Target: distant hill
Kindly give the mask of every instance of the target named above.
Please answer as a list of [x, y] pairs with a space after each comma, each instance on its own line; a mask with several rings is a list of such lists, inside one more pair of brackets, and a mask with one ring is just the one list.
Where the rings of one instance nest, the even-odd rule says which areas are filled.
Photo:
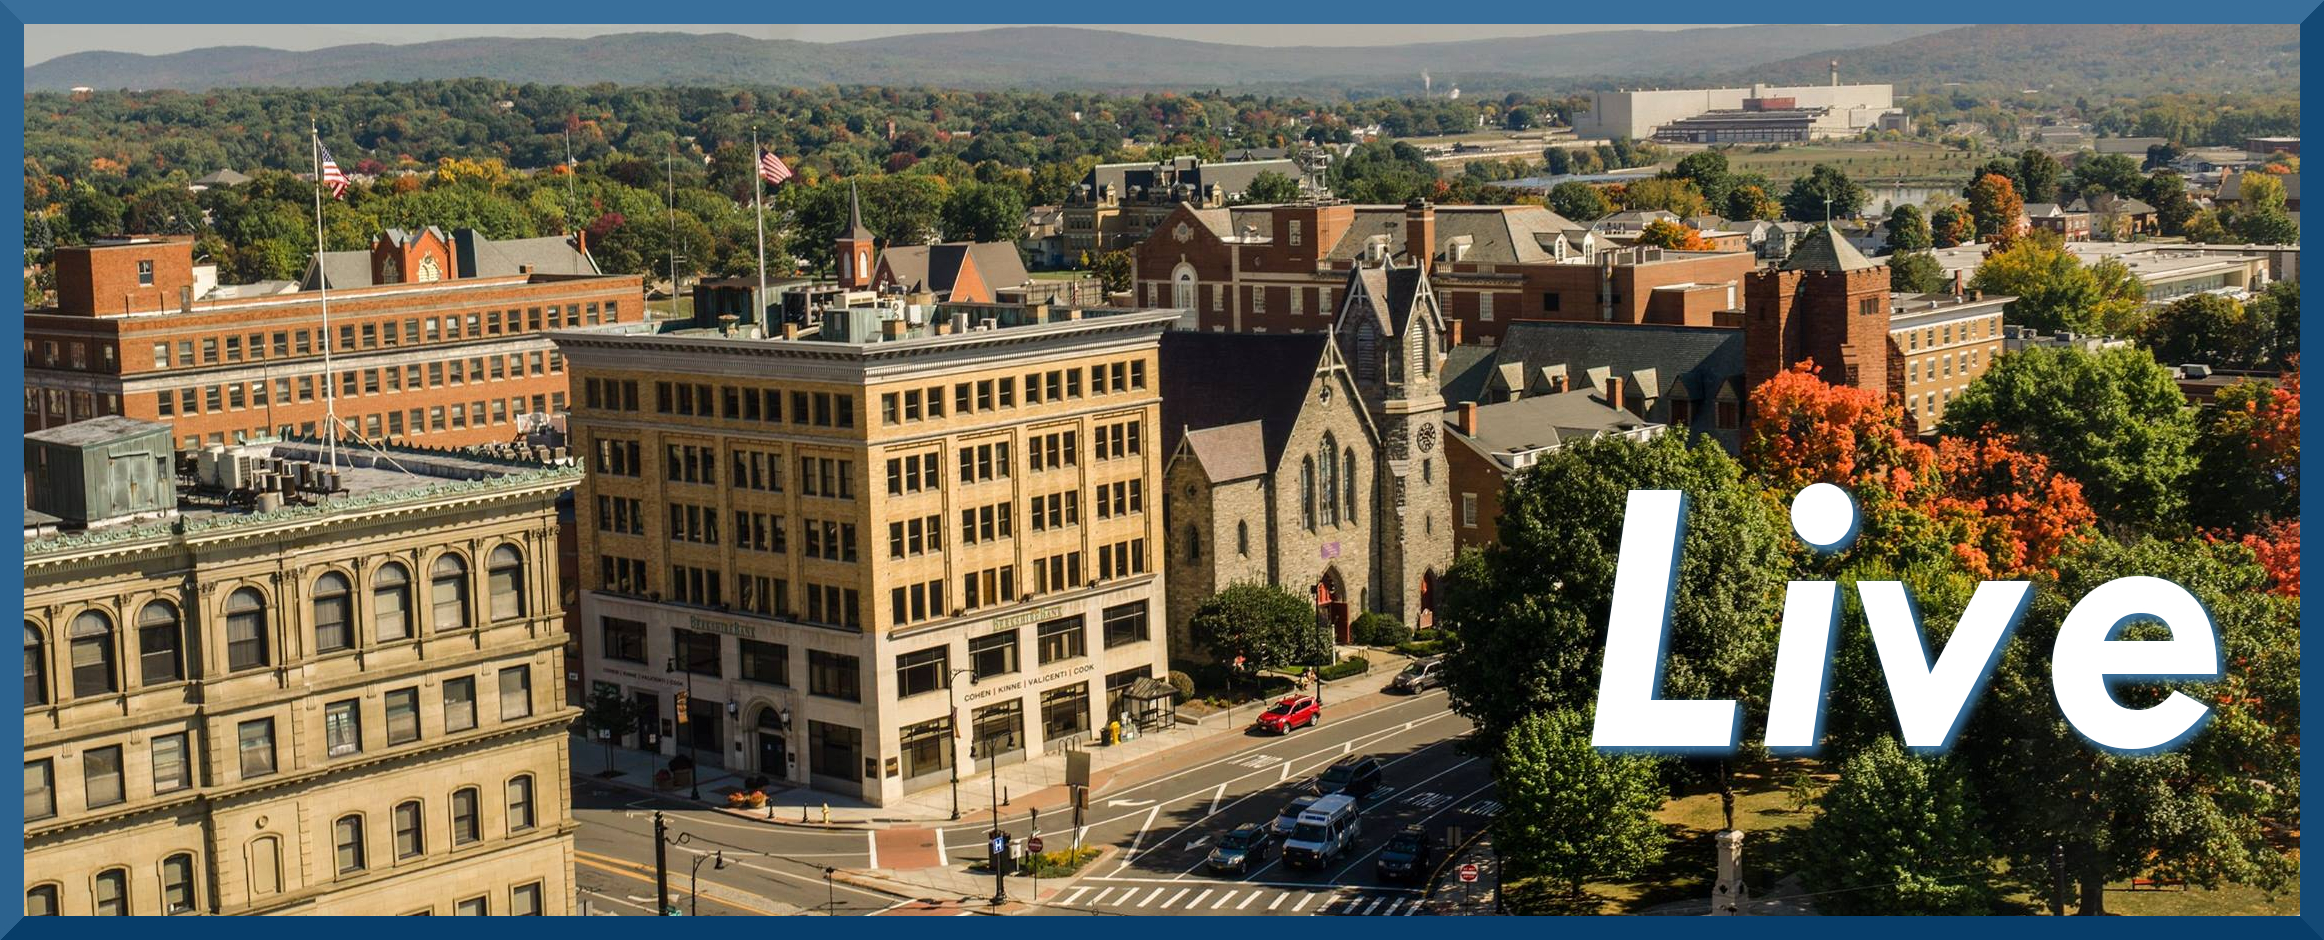
[[252, 86], [325, 87], [361, 82], [481, 77], [521, 83], [659, 85], [932, 85], [945, 87], [1122, 90], [1277, 86], [1392, 88], [1404, 81], [1417, 93], [1422, 70], [1430, 72], [1440, 91], [1470, 74], [1504, 87], [1511, 81], [1692, 75], [1746, 68], [1812, 50], [1878, 47], [1947, 30], [1943, 25], [1732, 26], [1673, 31], [1635, 30], [1376, 47], [1261, 47], [1171, 39], [1103, 30], [1027, 27], [931, 34], [833, 44], [757, 39], [731, 34], [626, 33], [585, 39], [463, 39], [401, 45], [361, 44], [298, 52], [249, 47], [216, 47], [164, 55], [84, 51], [25, 68], [26, 90], [62, 90], [74, 87], [195, 90]]
[[[2147, 94], [2162, 92], [2298, 91], [2300, 84], [2299, 29], [2295, 26], [2208, 25], [1980, 25], [1969, 26], [1841, 53], [1843, 81], [1886, 82], [1923, 89], [1951, 82], [2077, 93], [2100, 92]], [[1817, 53], [1723, 71], [1725, 82], [1818, 83], [1828, 79], [1831, 54]]]

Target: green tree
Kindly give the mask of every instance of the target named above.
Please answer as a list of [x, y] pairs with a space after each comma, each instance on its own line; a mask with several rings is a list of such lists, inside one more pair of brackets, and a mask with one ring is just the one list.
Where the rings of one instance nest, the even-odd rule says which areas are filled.
[[1288, 175], [1271, 170], [1255, 174], [1245, 191], [1245, 201], [1252, 204], [1277, 204], [1294, 202], [1301, 198], [1302, 192], [1298, 183]]
[[2016, 297], [2009, 305], [2010, 320], [2043, 331], [2068, 330], [2087, 333], [2100, 331], [2108, 309], [2125, 304], [2144, 304], [2144, 287], [2125, 269], [2110, 272], [2104, 284], [2093, 269], [2084, 267], [2053, 232], [2035, 232], [2015, 240], [2005, 249], [1991, 254], [1979, 264], [1969, 286], [1988, 293]]
[[2087, 198], [2095, 190], [2117, 195], [2128, 196], [2141, 192], [2144, 179], [2140, 167], [2140, 160], [2125, 154], [2093, 154], [2083, 156], [2073, 167], [2073, 194]]
[[1613, 207], [1600, 188], [1590, 184], [1571, 180], [1559, 183], [1549, 190], [1546, 201], [1548, 208], [1571, 221], [1589, 223], [1610, 213]]
[[1189, 635], [1194, 644], [1215, 659], [1226, 663], [1242, 656], [1246, 670], [1274, 669], [1329, 661], [1329, 647], [1313, 602], [1280, 588], [1258, 581], [1237, 582], [1202, 602], [1189, 618]]
[[1709, 204], [1690, 180], [1669, 178], [1651, 178], [1635, 181], [1623, 187], [1621, 200], [1625, 208], [1633, 210], [1663, 210], [1683, 218], [1704, 214]]
[[2272, 281], [2246, 305], [2255, 327], [2267, 332], [2265, 367], [2288, 370], [2300, 353], [2300, 294], [2298, 282]]
[[1858, 215], [1868, 198], [1865, 190], [1839, 169], [1828, 164], [1817, 164], [1805, 175], [1794, 180], [1782, 201], [1785, 216], [1793, 221], [1820, 222], [1827, 218], [1849, 218]]
[[2057, 201], [2059, 182], [2065, 171], [2058, 161], [2045, 151], [2035, 148], [2028, 148], [2017, 159], [2015, 179], [2019, 193], [2024, 199], [2037, 202]]
[[2189, 223], [2200, 209], [2188, 193], [2185, 178], [2175, 171], [2162, 171], [2148, 178], [2143, 194], [2143, 200], [2155, 207], [2160, 233], [2166, 236], [2183, 236]]
[[1656, 758], [1602, 752], [1591, 745], [1592, 721], [1588, 710], [1560, 709], [1526, 716], [1499, 739], [1494, 768], [1502, 812], [1494, 819], [1496, 852], [1513, 876], [1542, 878], [1569, 889], [1572, 897], [1581, 898], [1585, 882], [1632, 878], [1661, 859], [1669, 838], [1655, 815], [1666, 796]]
[[944, 200], [940, 214], [946, 239], [952, 241], [989, 242], [1014, 242], [1023, 237], [1026, 220], [1026, 207], [1021, 194], [1007, 185], [971, 182], [955, 187]]
[[1947, 277], [1942, 265], [1929, 250], [1899, 251], [1888, 257], [1887, 263], [1891, 270], [1890, 289], [1896, 293], [1919, 292], [1936, 292], [1948, 289]]
[[1949, 204], [1933, 211], [1930, 217], [1933, 247], [1948, 248], [1974, 242], [1979, 234], [1974, 219], [1966, 209]]
[[2079, 482], [2101, 521], [2129, 529], [2175, 531], [2185, 512], [2187, 479], [2193, 468], [2194, 423], [2171, 372], [2142, 349], [2118, 348], [2092, 353], [2072, 348], [2033, 347], [2000, 357], [1947, 407], [1939, 432], [1948, 436], [2010, 434], [2026, 449], [2046, 456], [2055, 470]]
[[2299, 515], [2300, 472], [2298, 372], [2286, 372], [2282, 382], [2244, 379], [2217, 391], [2212, 406], [2198, 412], [2199, 431], [2195, 451], [2204, 485], [2191, 495], [2191, 512], [2198, 526], [2242, 533], [2258, 532], [2269, 520], [2292, 520], [2295, 526]]
[[1505, 487], [1498, 543], [1458, 556], [1447, 575], [1438, 611], [1452, 707], [1476, 721], [1487, 739], [1498, 738], [1530, 713], [1583, 707], [1595, 701], [1625, 502], [1632, 489], [1675, 489], [1687, 493], [1691, 503], [1673, 600], [1665, 686], [1668, 698], [1738, 698], [1752, 714], [1762, 710], [1782, 584], [1790, 567], [1790, 533], [1782, 515], [1742, 473], [1742, 467], [1713, 440], [1673, 433], [1649, 442], [1610, 437], [1573, 444], [1545, 456]]
[[1709, 206], [1723, 208], [1727, 204], [1733, 185], [1728, 159], [1724, 154], [1714, 150], [1703, 150], [1681, 158], [1672, 169], [1661, 174], [1666, 177], [1690, 182]]
[[1948, 758], [1910, 755], [1885, 735], [1841, 763], [1840, 780], [1821, 795], [1816, 816], [1805, 833], [1803, 856], [1820, 910], [1830, 914], [1973, 915], [1988, 913], [1994, 896], [1990, 884], [1992, 847], [1982, 834], [1977, 802], [1958, 768]]
[[[2079, 886], [2078, 914], [2104, 914], [2107, 882], [2150, 873], [2209, 887], [2231, 881], [2275, 889], [2296, 874], [2296, 860], [2274, 844], [2270, 835], [2298, 828], [2300, 671], [2298, 600], [2266, 592], [2268, 574], [2239, 543], [2143, 538], [2129, 542], [2098, 538], [2062, 558], [2057, 577], [2037, 590], [2025, 618], [1995, 667], [1989, 690], [1970, 715], [1954, 752], [1978, 792], [2008, 795], [1985, 803], [1988, 829], [2014, 875], [2036, 896], [2048, 896], [2047, 870], [2054, 848], [2062, 848], [2069, 877]], [[2160, 753], [2127, 756], [2093, 746], [2058, 717], [2051, 676], [2058, 628], [2075, 603], [2109, 581], [2132, 576], [2161, 578], [2186, 589], [2202, 602], [2219, 637], [2225, 674], [2217, 680], [2125, 680], [2110, 693], [2125, 704], [2156, 702], [2167, 691], [2180, 691], [2210, 706], [2211, 716], [2187, 742]], [[2141, 616], [2116, 628], [2124, 640], [2160, 639], [2162, 625]]]
[[1783, 212], [1782, 205], [1769, 195], [1764, 185], [1747, 183], [1734, 187], [1730, 192], [1727, 204], [1724, 209], [1725, 216], [1732, 220], [1777, 220]]
[[1110, 293], [1126, 292], [1134, 288], [1135, 260], [1127, 249], [1100, 253], [1091, 263], [1091, 269], [1103, 282], [1105, 290]]
[[2163, 363], [2200, 363], [2222, 368], [2250, 368], [2266, 357], [2265, 349], [2273, 324], [2254, 324], [2246, 305], [2221, 295], [2203, 293], [2186, 296], [2164, 307], [2151, 318], [2140, 341]]
[[2280, 245], [2298, 244], [2299, 236], [2299, 226], [2286, 211], [2279, 208], [2272, 208], [2251, 212], [2241, 212], [2236, 215], [2236, 234], [2245, 241], [2253, 244]]
[[1933, 236], [1928, 222], [1918, 207], [1909, 204], [1895, 207], [1886, 222], [1887, 231], [1886, 246], [1891, 253], [1919, 251], [1924, 251], [1933, 247]]
[[599, 685], [595, 689], [581, 713], [581, 723], [590, 736], [601, 742], [606, 758], [606, 772], [609, 777], [615, 769], [613, 752], [616, 740], [635, 729], [644, 716], [642, 706], [615, 686]]

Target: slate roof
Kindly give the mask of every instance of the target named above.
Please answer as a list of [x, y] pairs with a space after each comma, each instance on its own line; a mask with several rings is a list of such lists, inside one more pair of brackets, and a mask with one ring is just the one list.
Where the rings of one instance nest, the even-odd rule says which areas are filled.
[[1838, 236], [1829, 226], [1819, 226], [1798, 244], [1780, 268], [1787, 271], [1851, 271], [1877, 267], [1879, 263], [1866, 257], [1846, 239]]
[[1476, 345], [1452, 346], [1447, 352], [1447, 359], [1439, 374], [1440, 393], [1445, 402], [1456, 405], [1465, 401], [1485, 401], [1482, 396], [1491, 373], [1496, 347]]
[[[2153, 214], [2158, 210], [2141, 200], [2133, 198], [2121, 198], [2108, 195], [2102, 195], [2093, 200], [2078, 199], [2069, 207], [2069, 211], [2080, 212], [2115, 213], [2127, 215]], [[2223, 189], [2222, 197], [2233, 198], [2227, 197]], [[2288, 184], [2287, 193], [2291, 193]]]
[[1349, 298], [1361, 296], [1367, 306], [1358, 315], [1370, 315], [1384, 338], [1402, 336], [1425, 286], [1425, 273], [1418, 267], [1359, 267], [1349, 271]]
[[1304, 173], [1295, 161], [1284, 159], [1235, 160], [1226, 162], [1203, 162], [1188, 155], [1167, 161], [1102, 164], [1093, 168], [1082, 183], [1098, 187], [1111, 186], [1116, 198], [1129, 199], [1133, 188], [1145, 191], [1142, 199], [1151, 201], [1167, 194], [1152, 192], [1158, 186], [1168, 191], [1182, 184], [1190, 188], [1189, 196], [1198, 196], [1216, 185], [1224, 195], [1232, 196], [1245, 192], [1258, 174], [1271, 171], [1298, 181], [1304, 179]]
[[[1540, 206], [1440, 206], [1435, 208], [1435, 246], [1429, 246], [1434, 258], [1445, 260], [1448, 246], [1461, 237], [1469, 240], [1464, 262], [1487, 263], [1547, 262], [1556, 260], [1554, 245], [1559, 236], [1576, 236], [1588, 229]], [[1359, 256], [1372, 236], [1386, 236], [1390, 257], [1408, 255], [1404, 206], [1357, 206], [1351, 225], [1324, 256], [1329, 261], [1349, 261]]]
[[1447, 413], [1448, 430], [1488, 456], [1558, 446], [1570, 440], [1585, 440], [1599, 433], [1637, 430], [1654, 424], [1629, 411], [1612, 407], [1603, 397], [1602, 390], [1582, 388], [1566, 392], [1526, 396], [1517, 400], [1479, 406], [1476, 435], [1461, 435], [1454, 418], [1457, 413]]
[[551, 236], [525, 239], [491, 240], [472, 229], [463, 228], [454, 230], [453, 239], [461, 277], [494, 277], [520, 274], [525, 266], [531, 266], [535, 273], [567, 275], [597, 275], [602, 273], [591, 257], [583, 251], [572, 236]]
[[193, 181], [195, 185], [212, 186], [225, 186], [229, 187], [249, 182], [251, 177], [229, 168], [224, 168]]
[[[321, 268], [328, 287], [335, 289], [370, 286], [374, 283], [370, 263], [370, 252], [366, 250], [330, 251], [321, 253], [319, 257]], [[310, 256], [310, 262], [300, 278], [300, 291], [318, 290], [321, 285], [317, 276], [317, 256]]]
[[[1521, 320], [1510, 323], [1490, 364], [1523, 363], [1531, 373], [1561, 363], [1572, 373], [1591, 372], [1590, 388], [1602, 385], [1602, 376], [1641, 377], [1639, 373], [1651, 371], [1658, 386], [1649, 397], [1667, 397], [1681, 381], [1692, 400], [1713, 400], [1722, 382], [1739, 382], [1744, 372], [1742, 330], [1733, 328], [1670, 325]], [[1643, 393], [1633, 381], [1627, 395]]]
[[[1317, 366], [1322, 362], [1332, 335], [1323, 332], [1260, 334], [1171, 330], [1161, 335], [1159, 358], [1162, 405], [1160, 442], [1163, 454], [1175, 454], [1182, 438], [1190, 439], [1214, 481], [1239, 477], [1216, 475], [1222, 471], [1246, 476], [1254, 460], [1260, 473], [1278, 465], [1293, 426], [1306, 403]], [[1245, 423], [1256, 427], [1257, 439], [1251, 440], [1252, 430], [1233, 430]]]
[[851, 178], [849, 193], [850, 198], [849, 239], [868, 242], [873, 240], [873, 235], [864, 225], [861, 220], [859, 196], [855, 182]]

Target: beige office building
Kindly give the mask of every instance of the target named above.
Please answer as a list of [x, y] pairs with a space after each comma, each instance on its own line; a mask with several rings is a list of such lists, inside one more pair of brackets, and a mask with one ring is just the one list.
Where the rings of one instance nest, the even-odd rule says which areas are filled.
[[563, 635], [556, 566], [556, 498], [578, 482], [579, 471], [401, 450], [341, 454], [334, 463], [318, 445], [274, 442], [173, 459], [169, 425], [110, 416], [27, 435], [25, 652], [26, 906], [33, 915], [302, 914], [344, 915], [569, 914], [573, 908], [566, 707], [559, 664]]
[[[1139, 700], [1130, 689], [1167, 669], [1160, 556], [1157, 341], [1177, 312], [1076, 311], [979, 305], [893, 306], [835, 310], [806, 335], [752, 339], [747, 330], [683, 329], [657, 335], [557, 335], [575, 376], [574, 447], [591, 465], [577, 502], [585, 679], [644, 704], [648, 716], [617, 743], [882, 804], [949, 781], [957, 755], [962, 775], [1084, 741]], [[679, 722], [679, 692], [691, 703]]]

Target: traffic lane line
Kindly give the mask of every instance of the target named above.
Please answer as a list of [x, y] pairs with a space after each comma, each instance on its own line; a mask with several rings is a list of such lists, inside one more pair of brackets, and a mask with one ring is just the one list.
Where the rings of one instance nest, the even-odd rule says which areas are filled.
[[[1404, 754], [1383, 762], [1383, 769], [1390, 767], [1409, 759], [1414, 758], [1440, 745], [1447, 743], [1453, 739], [1438, 739]], [[1464, 758], [1445, 769], [1419, 782], [1424, 784], [1477, 760], [1474, 758]], [[1246, 877], [1254, 877], [1261, 872], [1276, 866], [1283, 859], [1279, 850], [1268, 862], [1248, 873]], [[1359, 817], [1381, 807], [1375, 806], [1370, 809], [1359, 808]], [[1399, 792], [1410, 788], [1400, 787]], [[1197, 820], [1197, 825], [1204, 820]], [[1395, 733], [1405, 733], [1401, 730]]]
[[[1305, 741], [1312, 733], [1279, 737], [1260, 746], [1237, 751], [1213, 760], [1189, 766], [1162, 777], [1140, 782], [1119, 791], [1105, 794], [1106, 800], [1121, 800], [1148, 788], [1158, 786], [1188, 775], [1212, 769], [1257, 755], [1273, 756], [1273, 749], [1291, 745], [1306, 746]], [[1443, 696], [1440, 690], [1377, 708], [1335, 725], [1317, 725], [1335, 732], [1347, 727], [1358, 726], [1385, 717], [1398, 726], [1370, 732], [1358, 732], [1357, 738], [1362, 739], [1409, 729], [1414, 725], [1459, 715], [1447, 709], [1441, 709], [1417, 719], [1388, 715], [1393, 711], [1404, 710], [1435, 701]], [[1085, 821], [1084, 825], [1092, 828], [1134, 817], [1141, 806], [1120, 815]], [[1345, 747], [1339, 742], [1285, 759], [1304, 760], [1327, 751], [1345, 754]], [[954, 830], [979, 835], [990, 827], [989, 823], [949, 827]], [[1238, 773], [1228, 780], [1234, 782], [1266, 770]], [[1023, 821], [1027, 817], [1013, 817], [1001, 821], [1004, 827], [1012, 820]], [[1175, 797], [1162, 802], [1174, 802], [1184, 797]]]
[[[759, 864], [748, 860], [754, 856], [730, 855], [727, 860], [729, 868], [740, 868], [824, 889], [827, 894], [833, 892], [845, 892], [884, 902], [899, 897], [896, 894], [864, 888], [845, 881], [834, 882], [818, 873], [814, 875], [801, 874]], [[699, 855], [711, 854], [712, 850], [697, 849], [691, 846], [672, 846], [679, 851]], [[820, 905], [799, 905], [804, 909], [811, 909]], [[754, 857], [771, 857], [761, 854]]]
[[[575, 854], [576, 864], [585, 865], [598, 870], [650, 884], [657, 883], [651, 873], [641, 873], [629, 867], [636, 864], [617, 859], [605, 859], [576, 849]], [[686, 893], [689, 900], [700, 900], [762, 916], [780, 916], [773, 912], [709, 894]], [[756, 897], [752, 893], [711, 882], [706, 885], [720, 890]], [[677, 899], [682, 893], [673, 888], [672, 897]]]
[[[1494, 784], [1488, 781], [1482, 785], [1405, 825], [1424, 825], [1430, 820], [1441, 814], [1455, 811], [1469, 799], [1480, 793], [1493, 789]], [[1348, 873], [1363, 862], [1383, 849], [1387, 841], [1384, 837], [1372, 848], [1357, 856], [1331, 875], [1332, 880], [1337, 881], [1345, 878]]]
[[[1409, 726], [1397, 726], [1360, 736], [1344, 745], [1331, 745], [1290, 760], [1297, 762], [1307, 762], [1309, 767], [1323, 766], [1345, 753], [1347, 747], [1357, 743], [1369, 743], [1399, 734], [1409, 733]], [[1134, 851], [1126, 857], [1121, 868], [1125, 868], [1156, 847], [1170, 845], [1187, 831], [1205, 823], [1216, 811], [1205, 814], [1175, 831], [1167, 838], [1142, 851]], [[1383, 766], [1392, 765], [1453, 739], [1441, 738], [1427, 743], [1412, 751], [1385, 762]], [[1231, 809], [1260, 794], [1270, 791], [1271, 786], [1262, 786], [1228, 803], [1224, 809]], [[1199, 797], [1202, 793], [1198, 792], [1163, 801], [1163, 805], [1172, 805]], [[1265, 773], [1261, 770], [1248, 772], [1229, 780], [1230, 784]], [[1459, 717], [1449, 712], [1417, 722], [1424, 724], [1448, 717]]]
[[[1423, 822], [1439, 813], [1453, 810], [1465, 804], [1468, 796], [1492, 786], [1489, 779], [1481, 789], [1435, 805], [1441, 808], [1408, 822], [1412, 810], [1398, 810], [1404, 804], [1400, 802], [1381, 802], [1359, 813], [1364, 822], [1384, 824], [1364, 826], [1365, 830], [1382, 829], [1399, 829], [1406, 825]], [[1419, 788], [1447, 775], [1481, 764], [1478, 758], [1464, 758], [1411, 785], [1397, 786], [1395, 794], [1419, 793]], [[1318, 885], [1339, 883], [1355, 864], [1377, 852], [1386, 843], [1384, 833], [1377, 844], [1330, 874], [1317, 870]], [[1274, 866], [1274, 861], [1253, 872], [1253, 876]]]

